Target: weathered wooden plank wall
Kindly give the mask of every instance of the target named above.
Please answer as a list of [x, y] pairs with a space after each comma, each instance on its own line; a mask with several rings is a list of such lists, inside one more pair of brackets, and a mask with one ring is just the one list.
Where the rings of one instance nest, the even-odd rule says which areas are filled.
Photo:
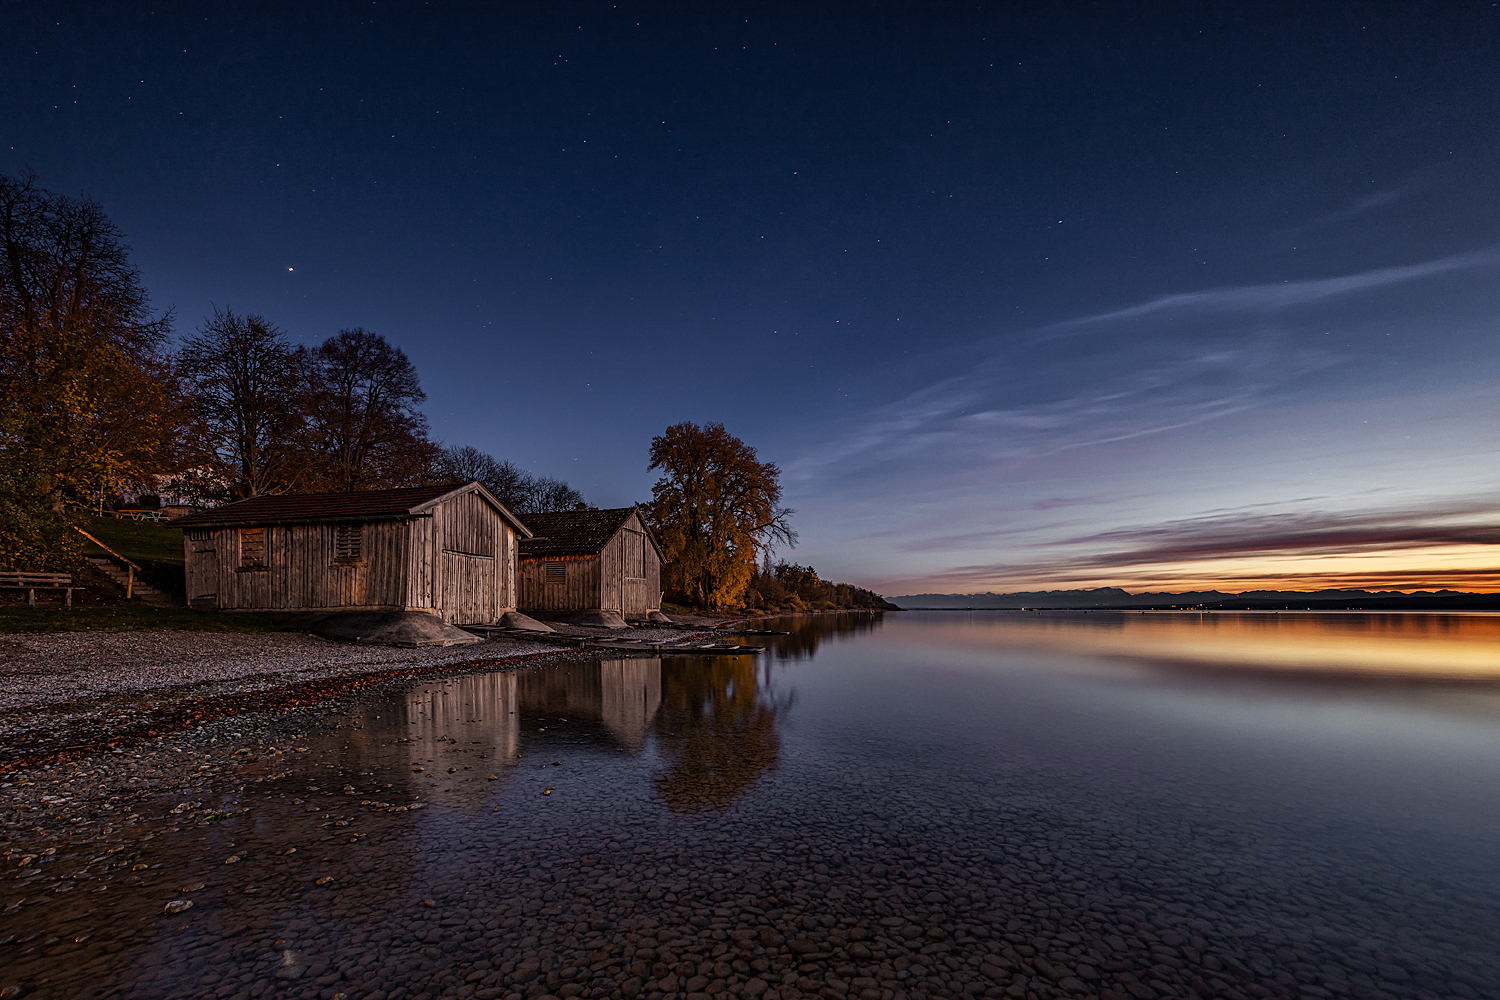
[[[535, 610], [592, 610], [600, 607], [599, 588], [599, 557], [590, 555], [578, 556], [550, 556], [530, 557], [520, 560], [517, 571], [520, 608]], [[555, 574], [561, 569], [563, 579], [548, 583], [548, 568]]]
[[433, 610], [448, 621], [463, 624], [491, 623], [516, 606], [517, 541], [514, 529], [476, 493], [467, 493], [437, 506], [430, 516], [343, 526], [342, 547], [339, 524], [327, 524], [186, 530], [184, 536], [188, 597], [195, 603], [237, 610], [283, 610], [337, 608]]
[[[314, 608], [405, 608], [406, 526], [399, 522], [377, 522], [353, 526], [358, 528], [359, 556], [341, 560], [335, 556], [337, 525], [268, 526], [255, 529], [230, 528], [185, 532], [189, 598], [203, 603], [211, 594], [219, 608], [239, 610], [290, 610]], [[253, 542], [255, 532], [259, 532], [259, 545]]]

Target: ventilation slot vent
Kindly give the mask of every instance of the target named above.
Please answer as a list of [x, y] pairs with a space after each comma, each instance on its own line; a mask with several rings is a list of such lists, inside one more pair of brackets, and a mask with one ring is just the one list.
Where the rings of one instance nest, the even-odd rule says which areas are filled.
[[335, 551], [335, 560], [342, 563], [359, 561], [362, 557], [362, 547], [363, 525], [340, 525], [336, 528]]

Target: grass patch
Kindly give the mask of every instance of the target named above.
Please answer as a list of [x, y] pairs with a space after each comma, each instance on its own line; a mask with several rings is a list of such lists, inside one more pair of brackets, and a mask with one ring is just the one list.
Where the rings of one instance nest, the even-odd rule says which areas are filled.
[[270, 620], [258, 615], [217, 613], [174, 608], [162, 609], [130, 604], [67, 609], [57, 608], [16, 606], [0, 607], [0, 634], [82, 631], [122, 631], [155, 630], [233, 633], [264, 633], [278, 630]]
[[[182, 566], [184, 562], [183, 530], [167, 526], [169, 522], [153, 522], [105, 517], [90, 517], [80, 526], [120, 554], [137, 563], [150, 562]], [[102, 551], [85, 540], [84, 552], [93, 555], [104, 555]]]
[[[137, 578], [166, 592], [185, 604], [185, 575], [182, 531], [163, 522], [151, 522], [95, 516], [86, 520], [82, 527], [101, 542], [139, 566]], [[86, 556], [99, 556], [108, 554], [86, 539], [82, 550]]]

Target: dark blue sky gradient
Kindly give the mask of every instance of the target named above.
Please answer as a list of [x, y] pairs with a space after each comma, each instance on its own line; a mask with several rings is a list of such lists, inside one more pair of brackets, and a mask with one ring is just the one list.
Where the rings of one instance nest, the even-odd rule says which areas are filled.
[[[0, 168], [34, 168], [47, 188], [95, 197], [126, 231], [155, 298], [188, 334], [214, 303], [265, 315], [304, 343], [362, 325], [399, 342], [419, 365], [435, 435], [571, 481], [602, 506], [649, 496], [648, 439], [675, 420], [718, 420], [783, 466], [805, 544], [793, 556], [886, 591], [1271, 578], [1277, 572], [1438, 577], [1484, 561], [1471, 535], [1457, 548], [1436, 527], [1494, 525], [1498, 277], [1500, 273], [1500, 9], [1489, 3], [1304, 5], [754, 5], [85, 4], [7, 5], [0, 15]], [[1264, 517], [1418, 524], [1398, 567], [1386, 542], [1295, 550], [1256, 527]], [[1121, 539], [1205, 533], [1227, 546], [1154, 556]]]

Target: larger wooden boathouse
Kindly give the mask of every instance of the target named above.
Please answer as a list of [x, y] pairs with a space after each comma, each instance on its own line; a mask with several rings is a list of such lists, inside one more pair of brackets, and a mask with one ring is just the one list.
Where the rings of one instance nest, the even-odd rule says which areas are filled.
[[517, 606], [518, 543], [532, 532], [480, 484], [476, 483], [343, 493], [258, 496], [177, 519], [172, 525], [184, 530], [187, 595], [191, 606], [246, 611], [337, 610], [415, 610], [429, 612], [452, 624], [492, 624]]

